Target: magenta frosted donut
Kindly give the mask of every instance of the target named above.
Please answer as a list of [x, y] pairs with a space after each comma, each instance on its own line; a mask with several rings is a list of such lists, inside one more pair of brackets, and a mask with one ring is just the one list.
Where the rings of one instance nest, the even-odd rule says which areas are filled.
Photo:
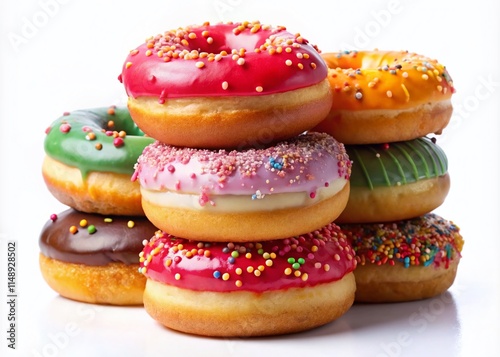
[[163, 104], [171, 98], [205, 96], [253, 96], [284, 92], [314, 85], [326, 79], [327, 68], [317, 50], [302, 36], [290, 33], [284, 26], [273, 26], [257, 23], [259, 22], [204, 24], [171, 30], [150, 38], [129, 53], [123, 66], [121, 78], [127, 93], [134, 98], [154, 95], [159, 103]]
[[128, 54], [119, 77], [129, 98], [128, 105], [133, 119], [144, 132], [155, 139], [172, 145], [208, 148], [253, 146], [267, 144], [262, 140], [280, 141], [299, 134], [318, 124], [329, 112], [332, 102], [326, 64], [315, 47], [299, 34], [288, 32], [284, 26], [274, 26], [253, 22], [211, 24], [207, 23], [170, 30], [149, 38]]
[[252, 149], [237, 151], [180, 148], [156, 142], [146, 147], [139, 159], [132, 179], [140, 182], [143, 208], [147, 217], [160, 229], [175, 235], [197, 240], [216, 241], [255, 241], [277, 239], [306, 233], [332, 222], [343, 210], [348, 199], [351, 164], [343, 145], [327, 134], [311, 133], [302, 135], [265, 149]]
[[156, 320], [168, 327], [190, 333], [217, 336], [242, 336], [279, 334], [304, 330], [330, 322], [344, 313], [353, 304], [355, 285], [352, 273], [356, 266], [355, 255], [345, 236], [335, 224], [330, 224], [322, 228], [307, 234], [285, 239], [260, 242], [234, 243], [209, 243], [182, 239], [160, 231], [147, 243], [140, 255], [141, 271], [147, 278], [144, 300], [146, 310]]

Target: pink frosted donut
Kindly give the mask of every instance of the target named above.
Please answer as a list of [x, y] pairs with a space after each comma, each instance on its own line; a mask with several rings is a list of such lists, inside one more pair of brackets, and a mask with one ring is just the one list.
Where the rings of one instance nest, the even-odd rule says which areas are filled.
[[290, 238], [260, 242], [234, 243], [211, 243], [186, 240], [158, 231], [145, 246], [140, 256], [141, 271], [147, 278], [144, 300], [145, 309], [153, 318], [167, 327], [189, 333], [213, 336], [247, 336], [280, 334], [301, 331], [328, 323], [342, 315], [353, 304], [355, 287], [353, 272], [356, 266], [355, 255], [345, 236], [335, 224], [331, 224], [308, 234]]
[[351, 164], [343, 145], [327, 134], [311, 133], [302, 135], [268, 148], [237, 151], [180, 148], [156, 142], [146, 147], [139, 159], [132, 180], [138, 179], [141, 187], [142, 205], [146, 215], [158, 228], [175, 235], [197, 240], [216, 241], [256, 241], [277, 239], [306, 233], [332, 222], [343, 210], [348, 199]]

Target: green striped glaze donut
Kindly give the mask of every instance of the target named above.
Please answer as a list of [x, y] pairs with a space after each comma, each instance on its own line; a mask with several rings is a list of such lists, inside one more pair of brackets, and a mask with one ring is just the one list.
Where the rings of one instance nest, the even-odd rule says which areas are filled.
[[449, 189], [448, 160], [443, 150], [432, 140], [426, 137], [388, 144], [346, 145], [346, 150], [352, 162], [352, 171], [350, 179], [351, 189], [349, 201], [345, 210], [337, 221], [344, 223], [358, 223], [391, 221], [412, 218], [429, 212], [438, 207], [444, 201]]
[[415, 182], [422, 179], [427, 179], [434, 178], [445, 175], [448, 169], [448, 160], [443, 150], [436, 144], [427, 138], [419, 138], [411, 141], [396, 142], [391, 144], [363, 145], [351, 145], [346, 147], [349, 156], [355, 164], [352, 168], [351, 182], [351, 186], [360, 187], [367, 187], [371, 189], [382, 186], [390, 187], [402, 185]]

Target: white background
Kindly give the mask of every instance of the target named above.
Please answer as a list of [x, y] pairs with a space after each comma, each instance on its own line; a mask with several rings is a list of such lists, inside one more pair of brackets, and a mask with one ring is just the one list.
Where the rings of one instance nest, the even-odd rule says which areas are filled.
[[[426, 1], [266, 1], [218, 0], [186, 1], [133, 1], [59, 0], [24, 1], [4, 0], [0, 2], [0, 206], [1, 265], [0, 270], [0, 355], [18, 356], [64, 356], [211, 355], [244, 356], [267, 355], [362, 356], [472, 356], [500, 356], [499, 339], [500, 264], [499, 255], [499, 131], [500, 107], [499, 2], [483, 0], [458, 2]], [[319, 329], [295, 335], [252, 339], [214, 339], [189, 336], [162, 328], [140, 308], [105, 307], [78, 303], [61, 298], [45, 284], [38, 270], [38, 234], [49, 215], [66, 209], [47, 192], [40, 172], [45, 128], [65, 111], [125, 103], [125, 92], [117, 77], [127, 53], [148, 37], [164, 30], [206, 21], [257, 20], [267, 23], [287, 26], [291, 32], [298, 32], [325, 51], [345, 49], [367, 49], [408, 50], [436, 58], [447, 66], [457, 89], [453, 99], [455, 111], [450, 124], [438, 141], [448, 156], [452, 186], [446, 202], [435, 211], [460, 226], [466, 242], [455, 285], [445, 295], [433, 299], [403, 304], [356, 306], [338, 320]], [[18, 245], [17, 351], [7, 351], [6, 240], [16, 240]]]

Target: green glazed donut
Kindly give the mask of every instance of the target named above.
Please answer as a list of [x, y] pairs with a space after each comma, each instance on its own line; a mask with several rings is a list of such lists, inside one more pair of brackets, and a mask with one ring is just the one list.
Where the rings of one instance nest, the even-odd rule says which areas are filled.
[[78, 110], [65, 114], [53, 122], [46, 131], [44, 146], [46, 155], [42, 167], [42, 173], [48, 189], [60, 202], [77, 210], [89, 213], [124, 215], [143, 215], [139, 185], [131, 180], [135, 163], [145, 147], [154, 141], [140, 130], [132, 119], [126, 107], [103, 107], [92, 109]]
[[46, 154], [56, 160], [70, 166], [77, 167], [85, 178], [91, 171], [108, 172], [132, 175], [137, 159], [147, 145], [153, 142], [152, 138], [146, 136], [137, 126], [131, 118], [127, 108], [104, 107], [100, 108], [73, 111], [64, 115], [53, 122], [48, 129], [44, 144]]
[[336, 222], [345, 223], [360, 223], [393, 221], [412, 218], [428, 213], [442, 204], [449, 190], [450, 183], [448, 171], [448, 160], [443, 150], [432, 140], [426, 137], [388, 144], [346, 145], [346, 150], [352, 162], [352, 170], [350, 180], [351, 189], [349, 201], [346, 208]]

